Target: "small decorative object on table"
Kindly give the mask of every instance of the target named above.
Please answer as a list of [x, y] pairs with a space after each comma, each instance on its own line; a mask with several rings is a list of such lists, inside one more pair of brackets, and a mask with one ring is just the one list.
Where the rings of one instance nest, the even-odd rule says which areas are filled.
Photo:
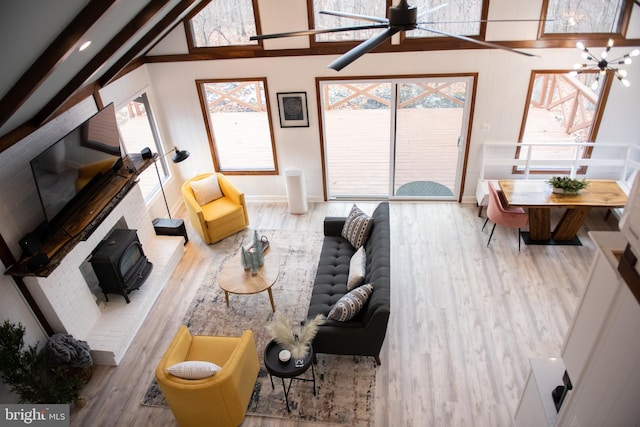
[[286, 317], [280, 312], [276, 312], [274, 320], [266, 327], [272, 336], [274, 341], [281, 345], [285, 350], [289, 350], [293, 359], [298, 360], [304, 359], [309, 352], [311, 344], [318, 330], [318, 327], [325, 322], [324, 316], [318, 315], [314, 318], [306, 322], [302, 328], [299, 336], [293, 332]]
[[548, 182], [553, 188], [553, 193], [561, 193], [576, 194], [588, 186], [588, 182], [584, 179], [580, 180], [571, 178], [567, 176], [562, 177], [558, 176], [553, 176]]
[[253, 243], [249, 246], [245, 248], [244, 245], [241, 249], [241, 258], [242, 264], [245, 270], [250, 270], [251, 274], [255, 275], [260, 267], [264, 266], [264, 255], [269, 247], [268, 239], [264, 236], [259, 239], [257, 231], [255, 231]]

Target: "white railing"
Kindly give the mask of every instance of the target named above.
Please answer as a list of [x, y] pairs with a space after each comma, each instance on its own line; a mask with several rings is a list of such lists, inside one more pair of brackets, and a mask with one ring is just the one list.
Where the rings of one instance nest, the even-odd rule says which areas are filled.
[[[522, 179], [537, 178], [544, 179], [545, 175], [561, 174], [573, 176], [584, 175], [585, 177], [624, 180], [635, 170], [640, 169], [640, 146], [627, 144], [581, 143], [484, 143], [479, 180], [505, 178]], [[587, 150], [591, 151], [589, 158], [583, 158], [584, 154]], [[597, 170], [593, 172], [588, 171], [590, 167]], [[515, 158], [517, 148], [520, 156]], [[555, 154], [557, 158], [548, 158]]]

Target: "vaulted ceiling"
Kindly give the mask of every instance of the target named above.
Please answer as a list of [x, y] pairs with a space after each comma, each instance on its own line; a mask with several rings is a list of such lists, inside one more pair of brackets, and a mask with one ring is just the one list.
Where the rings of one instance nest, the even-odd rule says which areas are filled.
[[[207, 0], [22, 0], [0, 2], [0, 55], [3, 70], [0, 74], [0, 153], [39, 127], [49, 119], [68, 107], [69, 103], [81, 97], [87, 97], [120, 75], [143, 63], [145, 56], [155, 44], [180, 23], [185, 16]], [[80, 45], [91, 40], [91, 45], [83, 51], [79, 51]], [[293, 51], [279, 54], [298, 54]], [[639, 6], [640, 0], [633, 0]]]
[[[0, 57], [4, 66], [0, 78], [0, 152], [31, 132], [64, 107], [65, 103], [75, 96], [88, 96], [97, 88], [103, 86], [124, 71], [140, 63], [143, 56], [154, 44], [181, 22], [184, 17], [203, 0], [21, 0], [0, 3]], [[80, 45], [91, 40], [90, 46], [80, 52]]]

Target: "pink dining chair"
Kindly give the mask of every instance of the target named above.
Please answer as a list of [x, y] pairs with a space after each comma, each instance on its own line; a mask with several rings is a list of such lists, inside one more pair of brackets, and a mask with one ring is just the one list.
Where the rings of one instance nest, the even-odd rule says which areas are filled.
[[528, 224], [528, 214], [522, 207], [507, 207], [505, 202], [503, 204], [503, 199], [490, 182], [488, 183], [489, 193], [489, 203], [487, 209], [487, 219], [484, 224], [482, 230], [484, 230], [488, 221], [491, 220], [494, 224], [486, 247], [488, 247], [497, 224], [508, 227], [518, 228], [518, 248], [520, 252], [520, 229]]

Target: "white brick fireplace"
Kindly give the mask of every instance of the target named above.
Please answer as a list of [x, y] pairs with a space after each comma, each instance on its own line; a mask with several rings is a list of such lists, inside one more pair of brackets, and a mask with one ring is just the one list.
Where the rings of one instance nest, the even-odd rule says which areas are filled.
[[[87, 240], [78, 243], [64, 258], [60, 265], [47, 277], [25, 277], [24, 282], [55, 332], [72, 334], [76, 339], [86, 340], [90, 345], [95, 364], [117, 365], [124, 355], [171, 274], [184, 253], [183, 238], [179, 236], [156, 236], [140, 190], [137, 183]], [[126, 222], [127, 228], [136, 230], [146, 256], [153, 264], [153, 271], [141, 287], [130, 294], [131, 304], [127, 304], [121, 295], [109, 295], [109, 300], [103, 308], [99, 307], [81, 271], [80, 266], [121, 218]]]

